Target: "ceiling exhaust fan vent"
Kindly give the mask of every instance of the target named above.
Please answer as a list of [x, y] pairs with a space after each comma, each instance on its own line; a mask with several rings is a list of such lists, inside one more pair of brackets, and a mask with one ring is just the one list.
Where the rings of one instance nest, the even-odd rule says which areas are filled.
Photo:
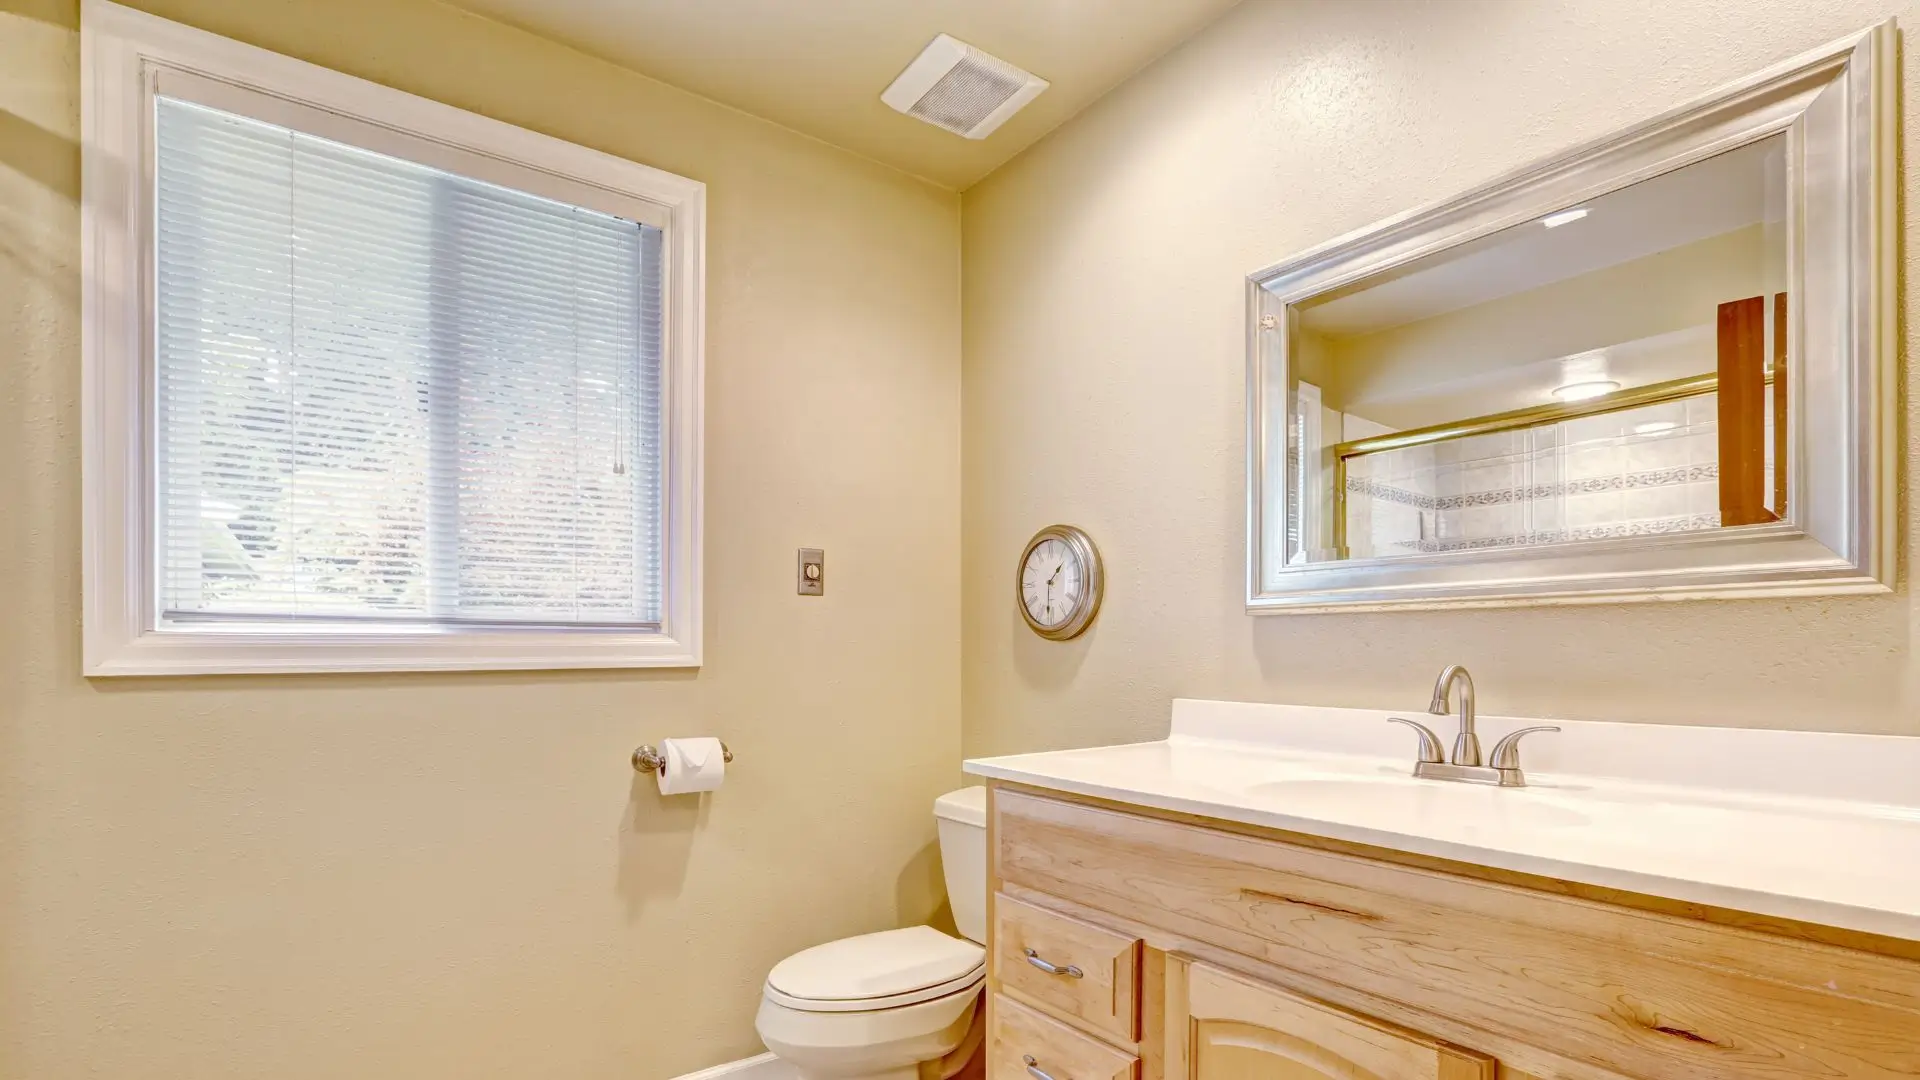
[[939, 34], [882, 95], [882, 100], [893, 109], [971, 139], [983, 139], [1050, 85], [1030, 73], [945, 34]]

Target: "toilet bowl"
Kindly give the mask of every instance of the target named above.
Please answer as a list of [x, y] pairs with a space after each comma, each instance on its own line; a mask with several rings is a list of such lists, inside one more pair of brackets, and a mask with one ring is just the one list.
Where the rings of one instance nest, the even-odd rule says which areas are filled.
[[804, 1080], [947, 1080], [965, 1065], [981, 1043], [984, 1010], [979, 1007], [985, 964], [985, 788], [974, 787], [942, 795], [935, 803], [944, 869], [956, 926], [965, 937], [959, 939], [928, 926], [915, 926], [832, 941], [794, 954], [774, 966], [767, 978], [755, 1027], [768, 1050], [795, 1067]]

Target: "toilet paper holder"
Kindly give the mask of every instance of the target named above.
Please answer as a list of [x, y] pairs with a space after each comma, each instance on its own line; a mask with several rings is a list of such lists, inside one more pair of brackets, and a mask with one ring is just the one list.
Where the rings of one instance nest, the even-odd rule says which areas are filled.
[[[666, 766], [666, 757], [650, 743], [636, 748], [631, 757], [632, 765], [637, 772], [657, 775], [663, 772]], [[723, 741], [721, 745], [724, 763], [731, 764], [735, 756]]]

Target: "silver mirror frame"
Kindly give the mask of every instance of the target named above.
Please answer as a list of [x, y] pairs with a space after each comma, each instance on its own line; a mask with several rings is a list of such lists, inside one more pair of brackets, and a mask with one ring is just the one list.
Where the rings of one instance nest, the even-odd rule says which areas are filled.
[[[1248, 611], [1264, 613], [1886, 592], [1894, 583], [1897, 542], [1897, 182], [1898, 150], [1896, 28], [1889, 21], [1768, 69], [1664, 115], [1501, 177], [1471, 191], [1340, 237], [1248, 277]], [[1690, 533], [1586, 541], [1541, 547], [1461, 551], [1285, 565], [1288, 350], [1294, 306], [1333, 289], [1767, 137], [1785, 134], [1788, 181], [1788, 289], [1802, 300], [1789, 310], [1791, 398], [1801, 405], [1790, 419], [1789, 515], [1784, 521]]]

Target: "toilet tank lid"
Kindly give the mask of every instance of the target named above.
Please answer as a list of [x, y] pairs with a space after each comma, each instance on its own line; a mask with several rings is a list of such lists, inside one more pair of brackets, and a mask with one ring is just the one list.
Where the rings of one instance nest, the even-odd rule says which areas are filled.
[[937, 798], [934, 805], [936, 817], [982, 828], [986, 827], [986, 786], [970, 786], [946, 793]]
[[978, 944], [951, 936], [927, 926], [916, 926], [842, 939], [804, 950], [777, 963], [766, 978], [767, 987], [787, 997], [813, 1002], [869, 1002], [976, 978], [984, 965], [984, 951]]

